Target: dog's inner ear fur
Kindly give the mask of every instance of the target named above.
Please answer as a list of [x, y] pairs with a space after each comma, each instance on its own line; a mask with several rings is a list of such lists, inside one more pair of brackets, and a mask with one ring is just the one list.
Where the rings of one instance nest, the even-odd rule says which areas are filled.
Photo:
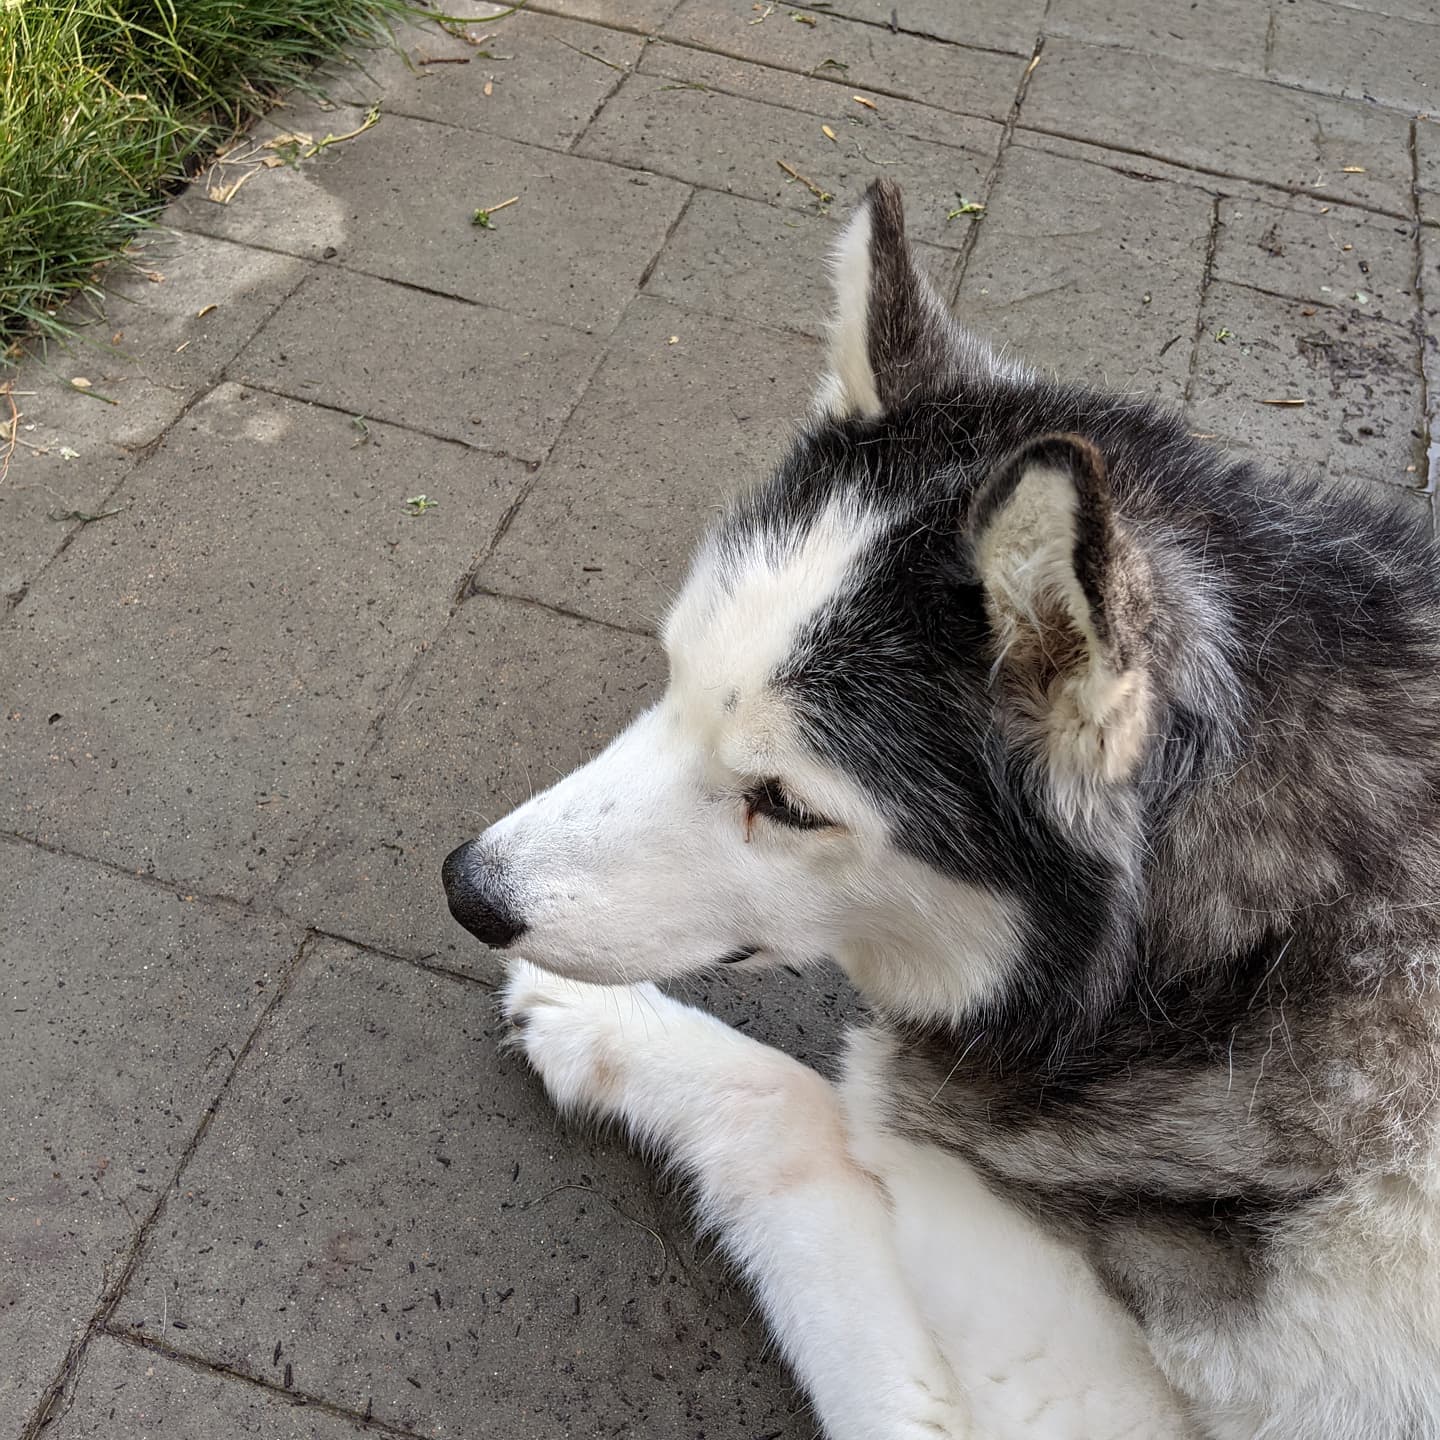
[[1103, 456], [1080, 436], [1058, 435], [1031, 441], [999, 466], [975, 495], [969, 514], [968, 538], [973, 566], [982, 584], [997, 646], [997, 671], [1004, 701], [1042, 755], [1064, 805], [1083, 805], [1095, 785], [1122, 781], [1134, 773], [1151, 726], [1148, 639], [1152, 609], [1151, 568], [1115, 513]]
[[954, 323], [926, 278], [916, 267], [906, 238], [900, 192], [892, 182], [876, 180], [848, 224], [831, 258], [836, 308], [830, 324], [827, 366], [816, 400], [817, 409], [827, 416], [878, 418], [918, 394], [939, 388], [955, 367]]

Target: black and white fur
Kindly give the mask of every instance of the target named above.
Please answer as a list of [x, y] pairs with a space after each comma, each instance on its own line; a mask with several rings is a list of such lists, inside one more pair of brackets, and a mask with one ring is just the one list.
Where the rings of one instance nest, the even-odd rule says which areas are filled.
[[[1391, 507], [1228, 459], [1190, 438], [1182, 419], [1145, 401], [1059, 385], [999, 358], [956, 325], [912, 263], [897, 190], [877, 183], [843, 235], [836, 262], [838, 313], [815, 417], [770, 481], [737, 501], [703, 545], [665, 628], [670, 686], [603, 754], [451, 855], [445, 873], [451, 908], [481, 938], [520, 949], [504, 1002], [526, 1053], [559, 1106], [614, 1119], [694, 1177], [701, 1213], [745, 1271], [831, 1440], [924, 1437], [1048, 1440], [1431, 1440], [1440, 1435], [1440, 1006], [1440, 816], [1440, 583], [1429, 539]], [[842, 965], [876, 1016], [850, 1038], [837, 1085], [650, 984], [715, 964], [817, 963]]]

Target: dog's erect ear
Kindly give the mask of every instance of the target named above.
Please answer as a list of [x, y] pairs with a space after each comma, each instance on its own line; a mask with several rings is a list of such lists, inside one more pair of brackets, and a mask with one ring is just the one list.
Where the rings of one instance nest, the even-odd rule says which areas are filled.
[[913, 395], [938, 387], [956, 368], [958, 357], [954, 323], [929, 282], [916, 267], [906, 239], [900, 191], [893, 182], [878, 179], [870, 184], [860, 206], [848, 223], [831, 258], [836, 308], [830, 324], [827, 366], [815, 404], [820, 413], [833, 417], [880, 417]]
[[1067, 809], [1082, 808], [1096, 793], [1094, 786], [1126, 779], [1135, 769], [1150, 729], [1149, 636], [1152, 607], [1151, 568], [1116, 514], [1104, 459], [1094, 444], [1077, 435], [1050, 435], [1031, 441], [1002, 463], [976, 493], [969, 512], [968, 541], [999, 647], [998, 668], [1007, 694], [1048, 765], [1059, 802]]

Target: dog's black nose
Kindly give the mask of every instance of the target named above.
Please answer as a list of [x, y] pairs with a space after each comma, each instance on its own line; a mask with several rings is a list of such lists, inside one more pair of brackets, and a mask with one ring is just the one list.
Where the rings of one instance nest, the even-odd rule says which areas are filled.
[[525, 932], [526, 924], [514, 916], [505, 902], [502, 871], [478, 841], [471, 841], [452, 851], [443, 863], [442, 879], [450, 911], [455, 920], [485, 944], [495, 948], [504, 948]]

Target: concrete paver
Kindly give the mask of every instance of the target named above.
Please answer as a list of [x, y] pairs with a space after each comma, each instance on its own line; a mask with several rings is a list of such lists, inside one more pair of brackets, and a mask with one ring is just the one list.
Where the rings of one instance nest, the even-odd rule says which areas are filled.
[[1269, 68], [1273, 76], [1292, 84], [1303, 84], [1358, 100], [1378, 102], [1409, 110], [1434, 110], [1440, 103], [1440, 12], [1431, 7], [1423, 23], [1392, 13], [1379, 14], [1326, 0], [1290, 0], [1276, 7]]
[[[877, 133], [900, 135], [971, 151], [989, 161], [994, 156], [1000, 136], [999, 124], [857, 87], [839, 85], [807, 75], [753, 65], [727, 55], [657, 40], [646, 47], [638, 67], [641, 74], [661, 76], [681, 88], [714, 91], [816, 116], [837, 132], [834, 144], [852, 153], [857, 145], [868, 149], [871, 137]], [[877, 172], [889, 163], [882, 153]]]
[[1118, 389], [1151, 389], [1176, 402], [1182, 397], [1188, 369], [1195, 310], [1201, 290], [1213, 201], [1202, 190], [1131, 178], [1091, 165], [1017, 145], [1012, 147], [993, 193], [959, 295], [957, 311], [967, 323], [1029, 360], [1075, 380], [1092, 380], [1099, 374]]
[[[683, 1200], [613, 1139], [563, 1125], [498, 1039], [495, 959], [447, 919], [437, 873], [449, 848], [601, 746], [664, 680], [654, 629], [712, 512], [775, 460], [810, 404], [828, 298], [823, 261], [849, 205], [878, 173], [903, 184], [913, 239], [964, 320], [1061, 374], [1189, 401], [1191, 426], [1247, 454], [1370, 486], [1431, 517], [1440, 474], [1440, 126], [1432, 117], [1434, 0], [1214, 0], [1183, 7], [1103, 0], [532, 0], [522, 13], [454, 0], [464, 34], [415, 24], [361, 71], [324, 67], [329, 100], [293, 95], [173, 206], [89, 318], [88, 345], [19, 366], [20, 445], [0, 489], [0, 838], [5, 1050], [18, 1090], [0, 1137], [0, 1340], [15, 1359], [0, 1389], [4, 1436], [41, 1440], [37, 1399], [65, 1379], [46, 1437], [342, 1440], [358, 1434], [810, 1438], [814, 1421], [776, 1360], [746, 1291], [693, 1236]], [[829, 973], [726, 971], [684, 991], [734, 1024], [823, 1066], [856, 999]], [[262, 144], [296, 132], [345, 138], [293, 166]], [[984, 219], [947, 218], [959, 195], [985, 204]], [[516, 195], [486, 230], [471, 217]], [[823, 204], [780, 160], [832, 195]]]
[[1413, 224], [1297, 196], [1284, 204], [1237, 200], [1222, 201], [1213, 270], [1216, 279], [1233, 280], [1281, 295], [1407, 325], [1415, 309]]
[[555, 16], [600, 23], [634, 30], [646, 35], [655, 33], [665, 18], [675, 10], [680, 0], [533, 0], [527, 8]]
[[[1206, 295], [1190, 411], [1197, 428], [1291, 465], [1332, 475], [1413, 487], [1423, 484], [1423, 426], [1416, 340], [1410, 331], [1356, 314], [1325, 309], [1219, 282]], [[1266, 404], [1276, 400], [1304, 400], [1303, 406]]]
[[234, 1440], [238, 1435], [260, 1440], [362, 1440], [368, 1432], [311, 1404], [252, 1385], [241, 1384], [212, 1371], [106, 1336], [99, 1338], [73, 1399], [61, 1418], [46, 1430], [47, 1440], [150, 1440], [175, 1435], [190, 1440]]
[[871, 131], [861, 140], [845, 129], [843, 143], [825, 136], [820, 118], [719, 93], [676, 85], [654, 75], [629, 76], [582, 140], [577, 152], [637, 167], [647, 166], [690, 183], [808, 211], [829, 204], [781, 167], [788, 164], [841, 206], [856, 202], [879, 167], [896, 168], [919, 179], [916, 189], [927, 198], [907, 213], [907, 226], [916, 239], [943, 246], [960, 246], [965, 227], [946, 218], [960, 193], [973, 197], [981, 189], [1001, 133], [999, 126], [970, 121], [967, 136], [989, 144], [988, 150], [935, 145], [894, 131]]
[[369, 69], [372, 85], [357, 80], [349, 89], [382, 97], [386, 112], [423, 118], [562, 150], [574, 142], [625, 72], [635, 64], [645, 43], [639, 35], [594, 26], [577, 40], [574, 25], [546, 15], [522, 13], [488, 26], [481, 15], [458, 36], [438, 31], [432, 25], [408, 30], [400, 53]]
[[1161, 56], [1178, 64], [1173, 67], [1158, 67], [1162, 75], [1182, 65], [1222, 68], [1259, 76], [1264, 73], [1271, 7], [1251, 0], [1210, 0], [1198, 5], [1155, 5], [1146, 0], [1053, 0], [1044, 21], [1047, 34]]
[[964, 45], [1030, 55], [1046, 8], [1043, 0], [973, 0], [960, 7], [947, 0], [835, 0], [833, 4], [814, 6], [814, 12], [866, 21], [887, 28], [893, 24], [899, 30]]
[[365, 417], [402, 424], [471, 445], [536, 461], [547, 452], [585, 387], [602, 351], [598, 340], [553, 321], [537, 321], [494, 308], [423, 293], [404, 286], [322, 265], [318, 266], [233, 364], [235, 378], [305, 400], [315, 399]]
[[[51, 844], [187, 882], [187, 888], [247, 899], [275, 879], [280, 856], [309, 826], [349, 764], [360, 757], [369, 719], [420, 648], [444, 625], [455, 590], [524, 482], [524, 467], [372, 423], [364, 432], [345, 416], [226, 385], [196, 407], [121, 492], [130, 508], [83, 533], [17, 607], [0, 649], [12, 719], [0, 729], [0, 767], [11, 779], [0, 798], [5, 827]], [[402, 502], [422, 492], [442, 502], [435, 512], [412, 517]]]
[[[363, 136], [331, 148], [296, 171], [284, 166], [260, 172], [224, 207], [192, 194], [178, 206], [178, 223], [318, 259], [331, 249], [345, 267], [481, 303], [502, 295], [511, 311], [578, 327], [612, 327], [679, 211], [687, 192], [672, 181], [578, 160], [494, 136], [480, 144], [453, 126], [388, 115]], [[471, 223], [474, 211], [512, 198], [520, 198], [486, 229]], [[334, 121], [336, 129], [358, 116], [350, 109]], [[584, 226], [566, 223], [574, 215], [585, 215]]]
[[484, 587], [537, 600], [628, 628], [654, 629], [683, 580], [690, 552], [711, 513], [740, 486], [763, 476], [808, 408], [822, 357], [819, 344], [802, 337], [729, 322], [642, 296], [631, 306], [588, 393], [506, 534], [478, 573]]
[[196, 1131], [206, 1109], [299, 945], [299, 928], [198, 904], [138, 880], [12, 842], [0, 842], [0, 862], [8, 882], [0, 890], [0, 1052], [5, 1056], [6, 1116], [0, 1137], [0, 1335], [7, 1361], [0, 1383], [0, 1434], [15, 1435], [95, 1310]]
[[999, 120], [1008, 116], [1025, 66], [1025, 57], [937, 44], [911, 34], [813, 11], [807, 13], [813, 24], [794, 22], [791, 7], [780, 5], [770, 14], [755, 11], [750, 0], [686, 0], [661, 28], [664, 37], [728, 54], [740, 59], [820, 78], [852, 89], [872, 87], [903, 98], [921, 99], [942, 109]]
[[1408, 122], [1400, 115], [1358, 103], [1303, 93], [1277, 84], [1174, 65], [1157, 65], [1152, 57], [1057, 38], [1049, 43], [1033, 77], [1020, 123], [1122, 150], [1137, 150], [1174, 163], [1300, 189], [1324, 190], [1325, 198], [1362, 204], [1400, 215], [1409, 213], [1411, 181]]
[[[830, 300], [825, 261], [842, 228], [836, 215], [781, 210], [743, 198], [702, 191], [695, 195], [647, 279], [646, 292], [692, 308], [761, 325], [778, 326], [817, 336], [824, 333]], [[947, 293], [956, 255], [938, 247], [919, 245], [918, 255], [942, 293]], [[726, 237], [723, 246], [715, 243], [719, 235]]]
[[657, 1200], [644, 1166], [612, 1143], [560, 1126], [517, 1057], [496, 1054], [499, 1021], [489, 991], [329, 943], [319, 946], [224, 1104], [116, 1315], [116, 1325], [150, 1336], [181, 1323], [185, 1350], [272, 1382], [288, 1374], [293, 1388], [425, 1436], [538, 1434], [792, 1434], [798, 1399], [775, 1358], [764, 1359], [748, 1294], [709, 1264], [697, 1268], [681, 1202]]

